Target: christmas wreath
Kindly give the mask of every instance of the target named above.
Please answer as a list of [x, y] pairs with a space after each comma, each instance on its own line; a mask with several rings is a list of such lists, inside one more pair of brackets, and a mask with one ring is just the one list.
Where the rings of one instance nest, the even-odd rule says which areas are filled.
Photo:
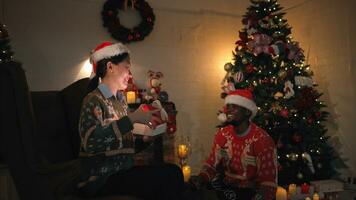
[[[144, 0], [109, 0], [105, 2], [103, 7], [102, 14], [103, 23], [104, 27], [107, 27], [109, 32], [111, 33], [112, 37], [124, 43], [129, 43], [135, 41], [140, 41], [144, 39], [152, 31], [155, 19], [155, 16], [152, 9], [148, 3]], [[118, 14], [121, 10], [125, 10], [129, 7], [136, 9], [139, 13], [142, 20], [137, 26], [131, 29], [125, 27], [121, 24], [119, 19]]]

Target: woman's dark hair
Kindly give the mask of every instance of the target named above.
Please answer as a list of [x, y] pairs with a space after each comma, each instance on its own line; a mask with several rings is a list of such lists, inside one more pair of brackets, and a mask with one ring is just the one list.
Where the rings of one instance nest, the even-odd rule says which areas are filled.
[[103, 59], [98, 61], [97, 64], [96, 70], [96, 74], [90, 81], [88, 85], [87, 92], [88, 93], [89, 93], [97, 88], [99, 83], [99, 78], [101, 78], [105, 77], [106, 73], [107, 73], [106, 68], [107, 63], [110, 62], [115, 63], [113, 64], [118, 64], [123, 61], [130, 58], [128, 53], [121, 53], [123, 54], [116, 55], [112, 57]]

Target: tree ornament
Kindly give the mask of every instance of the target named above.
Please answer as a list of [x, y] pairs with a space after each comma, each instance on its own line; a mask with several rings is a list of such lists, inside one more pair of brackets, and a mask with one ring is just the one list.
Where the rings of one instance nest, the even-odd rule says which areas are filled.
[[284, 94], [286, 95], [284, 95], [286, 99], [288, 99], [292, 97], [292, 95], [293, 97], [295, 93], [293, 89], [293, 83], [292, 85], [291, 81], [286, 81], [285, 83], [284, 90]]
[[224, 65], [224, 70], [227, 72], [231, 71], [232, 67], [233, 69], [233, 64], [232, 66], [231, 62], [229, 62]]
[[282, 80], [284, 80], [286, 78], [287, 74], [288, 73], [284, 70], [282, 70], [278, 73], [278, 77]]
[[248, 30], [247, 28], [247, 33], [248, 35], [252, 35], [258, 32], [257, 29], [253, 28], [249, 28]]
[[317, 168], [321, 169], [322, 168], [322, 164], [320, 163], [318, 163], [317, 166]]
[[289, 114], [289, 111], [287, 109], [283, 109], [280, 111], [280, 115], [283, 117], [288, 118]]
[[322, 117], [321, 116], [321, 111], [320, 113], [319, 111], [315, 113], [315, 117], [318, 118]]
[[303, 175], [300, 171], [297, 175], [298, 180], [299, 179], [303, 179], [304, 176]]
[[298, 155], [296, 153], [293, 153], [289, 154], [289, 159], [292, 161], [296, 161], [298, 159]]
[[242, 58], [242, 62], [243, 64], [247, 64], [248, 62], [249, 61], [245, 58]]
[[298, 42], [294, 42], [292, 43], [288, 43], [287, 42], [286, 47], [288, 50], [288, 54], [287, 56], [289, 60], [292, 60], [297, 63], [301, 63], [300, 62], [303, 57], [303, 50], [299, 47], [299, 43]]
[[302, 154], [302, 156], [305, 160], [307, 164], [307, 165], [312, 173], [314, 174], [315, 173], [315, 169], [313, 165], [312, 159], [309, 153], [305, 152]]
[[277, 101], [280, 97], [281, 99], [284, 95], [282, 94], [284, 93], [278, 92], [274, 94], [274, 97]]
[[274, 113], [276, 113], [281, 110], [281, 107], [278, 102], [273, 102], [269, 111], [269, 112], [272, 111]]
[[296, 85], [299, 86], [304, 87], [302, 86], [311, 87], [313, 86], [313, 80], [311, 78], [303, 76], [295, 76], [295, 79], [294, 77]]
[[302, 140], [302, 136], [296, 133], [296, 134], [293, 135], [292, 138], [295, 143], [300, 143]]
[[253, 73], [255, 71], [255, 67], [251, 64], [250, 64], [246, 66], [246, 72], [249, 73]]
[[231, 70], [232, 72], [233, 65], [229, 62], [230, 63], [226, 63], [224, 66], [224, 71], [225, 69], [226, 73], [222, 81], [221, 80], [221, 85], [224, 85], [227, 80], [228, 82], [228, 79], [231, 75]]
[[243, 81], [244, 81], [244, 76], [243, 72], [239, 71], [235, 74], [234, 78], [235, 82], [239, 83]]
[[312, 117], [309, 117], [307, 121], [309, 124], [313, 124], [314, 120]]

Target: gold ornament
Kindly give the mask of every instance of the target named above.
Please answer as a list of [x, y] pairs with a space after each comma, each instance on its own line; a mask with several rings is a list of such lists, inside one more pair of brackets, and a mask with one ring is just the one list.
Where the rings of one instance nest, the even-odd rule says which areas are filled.
[[243, 64], [247, 64], [248, 62], [249, 61], [245, 58], [242, 58], [242, 62]]
[[285, 95], [282, 94], [284, 93], [278, 92], [274, 94], [274, 98], [277, 100]]
[[224, 66], [225, 71], [229, 72], [229, 70], [230, 72], [233, 67], [233, 65], [229, 62], [230, 63], [226, 63]]
[[303, 175], [300, 171], [297, 175], [298, 180], [299, 179], [303, 179]]
[[287, 76], [287, 72], [284, 70], [283, 70], [279, 72], [278, 75], [281, 79], [283, 79]]
[[295, 161], [298, 159], [298, 155], [294, 153], [291, 153], [289, 156], [290, 160]]
[[281, 109], [281, 107], [278, 102], [274, 102], [273, 104], [272, 102], [271, 109], [268, 111], [273, 111], [271, 112], [276, 113], [280, 111]]

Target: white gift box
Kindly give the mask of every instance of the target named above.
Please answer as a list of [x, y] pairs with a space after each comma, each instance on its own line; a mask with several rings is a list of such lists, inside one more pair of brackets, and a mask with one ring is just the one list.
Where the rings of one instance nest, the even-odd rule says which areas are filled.
[[332, 192], [336, 192], [343, 191], [343, 183], [339, 181], [335, 180], [323, 180], [319, 181], [312, 181], [311, 184], [312, 185], [314, 186], [316, 191], [319, 192], [325, 193]]
[[144, 124], [138, 123], [134, 123], [133, 125], [134, 129], [133, 130], [133, 134], [141, 135], [146, 136], [154, 136], [159, 135], [166, 132], [167, 126], [167, 124], [165, 123], [159, 125], [154, 129], [152, 129], [148, 126]]

